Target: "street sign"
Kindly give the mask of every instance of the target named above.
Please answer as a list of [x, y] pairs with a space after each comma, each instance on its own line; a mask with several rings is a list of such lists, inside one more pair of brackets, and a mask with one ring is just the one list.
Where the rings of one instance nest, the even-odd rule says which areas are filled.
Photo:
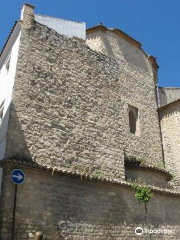
[[19, 184], [23, 183], [25, 179], [25, 175], [23, 171], [19, 169], [14, 169], [11, 174], [11, 179], [14, 184]]

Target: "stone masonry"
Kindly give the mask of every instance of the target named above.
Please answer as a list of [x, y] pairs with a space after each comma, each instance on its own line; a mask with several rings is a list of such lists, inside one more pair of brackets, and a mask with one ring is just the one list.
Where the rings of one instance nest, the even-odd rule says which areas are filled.
[[[146, 158], [149, 163], [162, 164], [162, 154], [158, 116], [156, 108], [156, 101], [154, 80], [152, 76], [152, 72], [148, 72], [146, 78], [141, 74], [141, 70], [134, 72], [134, 77], [120, 68], [116, 60], [94, 51], [81, 41], [67, 38], [44, 26], [34, 22], [32, 28], [28, 30], [23, 29], [22, 34], [12, 103], [7, 138], [6, 158], [23, 158], [53, 167], [75, 170], [99, 171], [108, 176], [119, 178], [124, 177], [124, 153]], [[129, 132], [128, 113], [128, 104], [139, 109], [141, 136], [137, 137]], [[19, 141], [14, 141], [16, 137]]]
[[[54, 172], [53, 176], [51, 171], [34, 169], [20, 166], [26, 175], [26, 182], [18, 187], [17, 208], [16, 212], [15, 239], [19, 240], [32, 239], [35, 232], [41, 230], [44, 235], [43, 239], [56, 240], [98, 240], [120, 240], [139, 239], [148, 240], [150, 237], [148, 233], [138, 236], [135, 233], [135, 227], [141, 227], [145, 230], [149, 228], [146, 222], [147, 218], [143, 204], [138, 204], [134, 196], [134, 191], [131, 187], [94, 180], [89, 180], [62, 174]], [[147, 205], [150, 228], [154, 230], [161, 229], [167, 229], [169, 233], [154, 234], [150, 238], [160, 240], [169, 239], [180, 239], [180, 233], [179, 229], [180, 221], [180, 208], [179, 210], [180, 199], [178, 195], [169, 195], [155, 191], [153, 198]], [[11, 172], [16, 166], [10, 165], [5, 167], [3, 186], [4, 195], [2, 205], [3, 211], [2, 240], [9, 240], [11, 235], [12, 214], [14, 186], [9, 177]]]
[[[21, 26], [21, 37], [8, 126], [5, 157], [1, 163], [3, 171], [0, 224], [0, 240], [11, 240], [12, 230], [14, 187], [10, 177], [13, 169], [20, 168], [25, 172], [26, 178], [24, 184], [18, 186], [15, 225], [15, 240], [33, 239], [35, 232], [41, 230], [44, 235], [44, 239], [55, 240], [84, 240], [175, 239], [180, 239], [180, 197], [178, 192], [168, 187], [168, 181], [171, 175], [167, 171], [160, 169], [164, 164], [161, 136], [159, 121], [156, 90], [157, 78], [157, 65], [154, 58], [143, 51], [140, 44], [119, 30], [108, 29], [103, 26], [93, 28], [87, 31], [87, 40], [67, 37], [58, 33], [46, 26], [35, 21], [32, 6], [25, 3], [20, 22]], [[152, 188], [153, 198], [147, 203], [147, 215], [144, 203], [138, 204], [135, 198], [132, 177], [137, 181], [140, 175], [145, 179], [144, 185]], [[138, 114], [138, 135], [131, 133], [129, 123], [129, 109], [135, 109]], [[127, 165], [125, 159], [128, 155], [137, 159], [144, 159], [144, 166]], [[149, 229], [167, 229], [169, 233], [150, 234], [145, 231]], [[141, 227], [145, 230], [142, 236], [135, 235], [135, 227]], [[137, 171], [132, 173], [134, 166]]]
[[180, 102], [178, 101], [177, 101], [170, 104], [160, 108], [160, 115], [162, 132], [163, 148], [164, 148], [165, 160], [167, 169], [173, 173], [173, 176], [174, 184], [177, 185], [177, 189], [179, 189], [180, 183], [180, 163], [179, 159], [180, 153], [180, 129], [179, 125], [180, 119]]

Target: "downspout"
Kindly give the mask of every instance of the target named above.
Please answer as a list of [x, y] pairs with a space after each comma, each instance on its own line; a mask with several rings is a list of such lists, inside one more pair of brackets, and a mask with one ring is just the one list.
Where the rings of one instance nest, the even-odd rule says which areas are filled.
[[165, 168], [165, 159], [164, 152], [163, 141], [162, 132], [160, 120], [160, 111], [159, 109], [161, 105], [159, 94], [158, 79], [157, 82], [155, 84], [156, 100], [157, 102], [157, 109], [159, 124], [160, 134], [161, 142], [162, 152], [163, 164]]

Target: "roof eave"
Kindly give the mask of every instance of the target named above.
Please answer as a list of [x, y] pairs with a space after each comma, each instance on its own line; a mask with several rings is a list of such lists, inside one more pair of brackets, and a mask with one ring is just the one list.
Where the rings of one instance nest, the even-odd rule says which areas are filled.
[[142, 44], [124, 32], [119, 29], [115, 28], [108, 28], [101, 24], [90, 28], [89, 28], [86, 30], [87, 34], [97, 31], [101, 31], [104, 32], [109, 31], [113, 32], [118, 35], [125, 39], [132, 44], [139, 48], [141, 48]]
[[2, 48], [1, 52], [0, 53], [0, 58], [1, 58], [6, 47], [14, 31], [19, 24], [21, 24], [22, 21], [20, 20], [17, 21], [16, 20], [11, 30], [5, 43], [3, 47]]

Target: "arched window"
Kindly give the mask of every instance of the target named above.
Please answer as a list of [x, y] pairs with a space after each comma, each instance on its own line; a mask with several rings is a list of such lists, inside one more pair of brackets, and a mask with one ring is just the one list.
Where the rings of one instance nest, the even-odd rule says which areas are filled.
[[133, 110], [129, 111], [129, 122], [130, 132], [134, 134], [136, 133], [136, 127], [137, 117], [136, 117], [134, 112], [132, 111]]

